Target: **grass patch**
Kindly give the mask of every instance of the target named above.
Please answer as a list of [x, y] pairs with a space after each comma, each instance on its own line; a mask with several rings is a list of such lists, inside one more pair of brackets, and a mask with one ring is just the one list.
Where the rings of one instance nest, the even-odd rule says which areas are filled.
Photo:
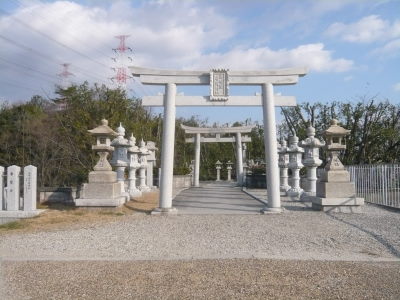
[[120, 207], [112, 209], [101, 209], [79, 208], [72, 206], [68, 206], [60, 204], [40, 204], [40, 209], [47, 209], [43, 213], [33, 218], [25, 219], [0, 225], [0, 235], [10, 233], [62, 230], [66, 229], [79, 228], [96, 224], [100, 224], [114, 221], [118, 218], [131, 215], [140, 212], [145, 213], [149, 213], [158, 206], [158, 192], [146, 193], [141, 197], [128, 202]]
[[25, 224], [21, 221], [13, 221], [8, 223], [2, 224], [0, 225], [0, 229], [3, 230], [10, 230], [21, 229], [25, 227]]

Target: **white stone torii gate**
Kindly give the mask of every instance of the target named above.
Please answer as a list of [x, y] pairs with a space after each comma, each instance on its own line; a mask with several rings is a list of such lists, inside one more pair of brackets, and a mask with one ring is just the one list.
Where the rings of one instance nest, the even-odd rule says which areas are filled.
[[[279, 174], [277, 148], [275, 112], [275, 106], [296, 106], [295, 97], [274, 95], [273, 90], [273, 85], [287, 85], [296, 84], [300, 76], [304, 76], [307, 72], [306, 68], [297, 68], [255, 71], [229, 71], [225, 69], [213, 69], [209, 71], [164, 70], [143, 68], [131, 66], [130, 70], [133, 76], [139, 77], [142, 84], [159, 85], [165, 86], [165, 94], [160, 96], [153, 96], [143, 97], [142, 102], [143, 106], [164, 106], [161, 164], [162, 173], [160, 187], [159, 208], [154, 212], [167, 213], [176, 211], [172, 206], [173, 167], [174, 163], [175, 125], [175, 106], [262, 106], [264, 123], [264, 142], [265, 146], [267, 189], [268, 204], [262, 211], [267, 212], [281, 212], [279, 181]], [[210, 96], [177, 96], [177, 85], [210, 85]], [[257, 85], [262, 87], [262, 94], [257, 96], [228, 96], [229, 85]]]
[[[186, 143], [195, 143], [195, 156], [194, 179], [194, 186], [199, 187], [200, 162], [200, 146], [201, 142], [211, 143], [212, 142], [236, 142], [236, 153], [237, 159], [236, 163], [237, 183], [241, 187], [243, 183], [243, 166], [242, 143], [245, 142], [251, 142], [251, 138], [247, 136], [242, 137], [241, 133], [250, 133], [255, 126], [255, 125], [235, 127], [221, 127], [217, 128], [209, 127], [192, 127], [186, 126], [181, 124], [181, 128], [184, 129], [186, 134], [195, 134], [195, 137], [185, 139]], [[235, 133], [235, 137], [220, 137], [221, 134], [230, 134]], [[215, 134], [217, 137], [201, 137], [201, 134]]]

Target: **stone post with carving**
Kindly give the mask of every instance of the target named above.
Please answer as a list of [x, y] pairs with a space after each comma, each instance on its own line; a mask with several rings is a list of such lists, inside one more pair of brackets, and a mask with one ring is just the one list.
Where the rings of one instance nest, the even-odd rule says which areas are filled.
[[304, 149], [298, 146], [299, 139], [296, 135], [289, 137], [289, 148], [286, 150], [289, 154], [289, 162], [288, 166], [292, 173], [292, 183], [291, 188], [287, 191], [287, 195], [293, 199], [299, 200], [303, 190], [300, 186], [300, 170], [303, 166], [302, 161], [302, 156]]
[[149, 152], [144, 141], [143, 142], [143, 138], [140, 143], [139, 154], [139, 161], [140, 165], [139, 170], [139, 176], [140, 182], [139, 187], [140, 191], [145, 192], [151, 191], [150, 190], [150, 189], [146, 184], [146, 176], [147, 162], [147, 158], [149, 154]]
[[37, 168], [34, 166], [31, 165], [24, 167], [24, 183], [23, 210], [26, 211], [35, 211], [36, 209], [37, 197]]
[[287, 144], [286, 140], [282, 139], [281, 142], [278, 152], [279, 159], [278, 163], [280, 170], [280, 194], [281, 196], [285, 196], [287, 195], [287, 191], [290, 189], [290, 185], [288, 183], [288, 174], [289, 156]]
[[153, 171], [156, 166], [156, 158], [155, 151], [159, 149], [155, 146], [155, 143], [151, 141], [147, 141], [146, 144], [146, 146], [149, 152], [149, 156], [147, 157], [147, 161], [146, 180], [147, 186], [152, 189], [153, 187], [154, 189], [153, 180]]
[[139, 155], [140, 151], [138, 146], [136, 144], [136, 139], [132, 134], [130, 138], [129, 137], [129, 142], [130, 148], [128, 148], [129, 168], [129, 178], [128, 176], [129, 187], [128, 191], [130, 196], [130, 198], [139, 197], [143, 194], [142, 193], [136, 186], [136, 173], [140, 166], [139, 159]]
[[121, 186], [122, 188], [122, 193], [125, 193], [125, 170], [128, 165], [128, 156], [127, 151], [130, 146], [128, 140], [124, 138], [125, 134], [125, 129], [120, 122], [120, 126], [116, 129], [117, 137], [111, 142], [111, 146], [113, 146], [115, 150], [114, 150], [111, 162], [111, 165], [116, 169], [117, 175], [117, 181], [123, 183]]
[[219, 160], [218, 160], [215, 165], [216, 166], [217, 176], [216, 181], [220, 181], [221, 180], [220, 177], [220, 172], [222, 164]]
[[319, 157], [319, 149], [325, 145], [325, 143], [320, 141], [318, 138], [315, 138], [315, 130], [311, 125], [307, 129], [307, 138], [303, 141], [300, 142], [300, 146], [302, 146], [305, 150], [304, 154], [303, 163], [307, 169], [307, 183], [305, 188], [305, 192], [302, 194], [301, 199], [303, 201], [309, 201], [308, 196], [316, 196], [317, 168], [322, 164], [322, 160]]
[[4, 193], [4, 179], [3, 181], [4, 173], [4, 167], [0, 166], [0, 211], [4, 209], [5, 209], [3, 201], [4, 201], [3, 197]]
[[229, 161], [226, 163], [227, 167], [227, 181], [232, 181], [231, 175], [232, 173], [232, 167], [233, 163], [230, 161]]

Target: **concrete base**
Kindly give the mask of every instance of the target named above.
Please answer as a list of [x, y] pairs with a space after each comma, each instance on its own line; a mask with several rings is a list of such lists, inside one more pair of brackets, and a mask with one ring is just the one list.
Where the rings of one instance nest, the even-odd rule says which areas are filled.
[[364, 205], [364, 199], [362, 198], [348, 197], [350, 198], [328, 198], [314, 197], [310, 197], [312, 202], [312, 209], [315, 210], [327, 212], [332, 212], [337, 213], [335, 212], [348, 213], [357, 213], [361, 212], [361, 206]]
[[75, 206], [80, 207], [80, 206], [99, 207], [117, 207], [123, 205], [126, 201], [127, 203], [127, 197], [123, 196], [118, 196], [120, 197], [110, 198], [80, 198], [75, 200]]
[[317, 191], [316, 193], [317, 197], [326, 198], [346, 198], [355, 197], [355, 184], [352, 182], [317, 182]]
[[0, 211], [0, 224], [3, 224], [26, 218], [31, 218], [37, 216], [45, 211], [45, 209], [38, 209], [34, 211]]
[[154, 209], [151, 213], [151, 215], [175, 215], [179, 212], [178, 211], [176, 208], [172, 207], [173, 208], [158, 208]]
[[315, 197], [315, 193], [312, 194], [308, 192], [304, 192], [300, 197], [300, 201], [303, 202], [311, 202], [314, 197]]
[[264, 207], [261, 211], [260, 209], [261, 214], [276, 214], [281, 213], [285, 210], [282, 208], [276, 208]]
[[293, 189], [288, 190], [286, 194], [288, 196], [292, 199], [291, 200], [295, 201], [299, 201], [302, 194], [303, 194], [304, 190], [300, 188], [299, 189], [295, 189], [291, 188]]

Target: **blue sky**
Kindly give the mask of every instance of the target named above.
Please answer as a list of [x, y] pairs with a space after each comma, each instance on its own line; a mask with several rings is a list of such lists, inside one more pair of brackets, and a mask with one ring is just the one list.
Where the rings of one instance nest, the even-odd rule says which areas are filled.
[[[276, 88], [276, 92], [297, 97], [298, 102], [313, 101], [327, 102], [335, 100], [352, 101], [365, 97], [377, 96], [395, 103], [400, 103], [400, 0], [394, 0], [325, 0], [242, 1], [236, 0], [134, 1], [46, 1], [0, 0], [0, 102], [27, 101], [34, 93], [52, 98], [55, 84], [60, 83], [61, 63], [71, 63], [69, 70], [75, 75], [69, 77], [69, 81], [79, 83], [85, 80], [113, 85], [109, 78], [114, 76], [112, 56], [118, 43], [116, 35], [130, 35], [126, 42], [134, 51], [132, 64], [143, 67], [208, 70], [213, 67], [250, 70], [304, 66], [309, 67], [309, 72], [297, 85]], [[261, 108], [177, 108], [177, 115], [186, 117], [196, 115], [211, 122], [228, 123], [249, 119], [262, 121]], [[131, 81], [127, 84], [129, 93], [136, 96], [150, 95], [163, 90], [155, 87], [142, 86], [137, 82]], [[250, 95], [260, 91], [257, 87], [236, 88], [230, 89], [233, 95]], [[195, 88], [179, 88], [186, 94], [208, 94], [208, 87]], [[132, 62], [125, 60], [126, 66]], [[153, 109], [156, 113], [163, 110]]]

